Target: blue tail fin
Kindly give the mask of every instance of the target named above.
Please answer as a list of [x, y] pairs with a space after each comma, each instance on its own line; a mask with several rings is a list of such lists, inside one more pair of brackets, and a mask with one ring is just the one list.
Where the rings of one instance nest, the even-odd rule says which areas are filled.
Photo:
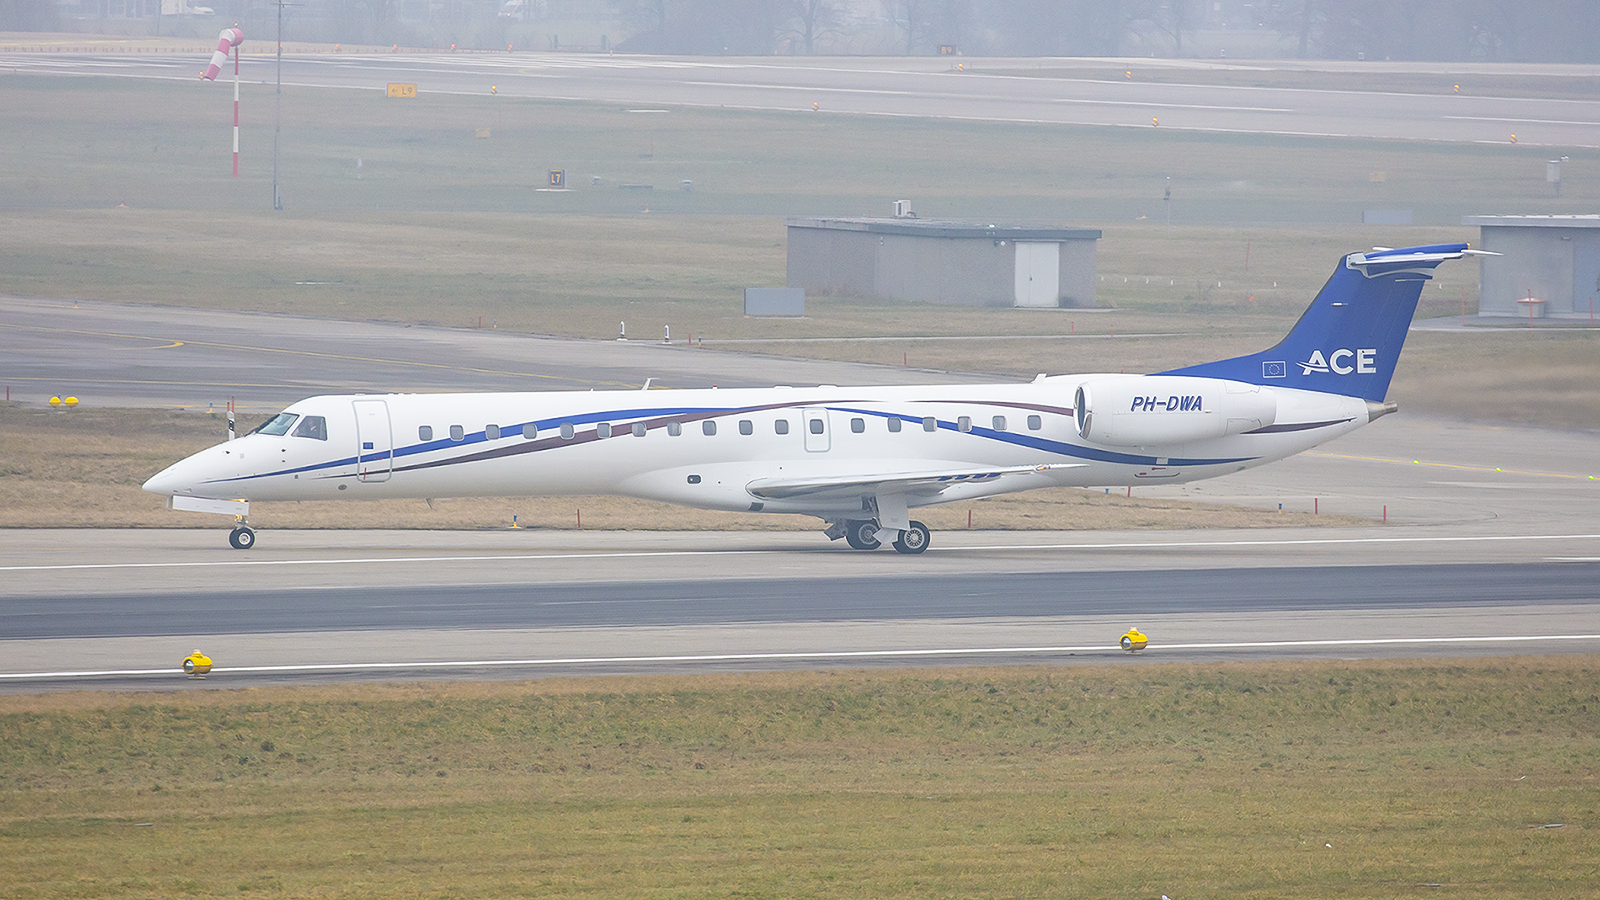
[[1422, 289], [1439, 263], [1471, 253], [1466, 244], [1444, 244], [1346, 255], [1290, 333], [1275, 347], [1256, 354], [1172, 370], [1158, 374], [1214, 377], [1254, 384], [1302, 389], [1357, 397], [1380, 403], [1384, 400]]

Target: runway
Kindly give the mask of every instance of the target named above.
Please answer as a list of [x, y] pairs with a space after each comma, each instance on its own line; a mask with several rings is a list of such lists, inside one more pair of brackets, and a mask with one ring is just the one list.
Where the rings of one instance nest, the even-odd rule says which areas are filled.
[[[1178, 532], [935, 532], [931, 551], [919, 557], [851, 551], [814, 533], [270, 531], [246, 554], [226, 548], [222, 521], [215, 530], [0, 530], [0, 689], [201, 689], [283, 682], [705, 671], [802, 666], [1126, 662], [1600, 651], [1600, 435], [1416, 419], [1401, 412], [1326, 446], [1261, 469], [1183, 487], [1140, 487], [1138, 495], [1363, 516], [1371, 526]], [[450, 330], [204, 311], [0, 298], [0, 353], [8, 382], [81, 394], [97, 405], [204, 407], [234, 397], [265, 412], [319, 391], [636, 387], [650, 377], [671, 386], [982, 381], [976, 376], [694, 350], [641, 342], [558, 340], [480, 330]], [[198, 646], [219, 662], [207, 681], [182, 679], [177, 663]], [[1151, 649], [1128, 658], [1114, 644], [1130, 625], [1151, 634]]]
[[473, 585], [308, 588], [267, 590], [251, 586], [228, 592], [110, 593], [89, 597], [12, 597], [0, 612], [0, 631], [17, 640], [161, 636], [191, 632], [240, 635], [340, 631], [653, 627], [1009, 618], [1105, 615], [1133, 619], [1203, 610], [1213, 614], [1265, 616], [1310, 610], [1330, 614], [1402, 607], [1414, 611], [1535, 603], [1581, 607], [1600, 598], [1600, 560], [1515, 566], [1482, 564], [1113, 571], [952, 574], [898, 574], [895, 578], [823, 577], [800, 579], [641, 580]]
[[[1592, 148], [1600, 121], [1600, 101], [1280, 88], [1183, 83], [1184, 67], [1167, 61], [1093, 60], [1097, 68], [1161, 65], [1177, 83], [1107, 80], [1092, 72], [1073, 78], [1071, 69], [1086, 62], [1042, 59], [856, 58], [699, 58], [557, 53], [395, 54], [331, 56], [291, 55], [283, 59], [283, 86], [383, 91], [390, 82], [414, 83], [421, 93], [486, 95], [492, 85], [499, 96], [640, 106], [733, 108], [841, 114], [1115, 127], [1160, 128], [1219, 133], [1485, 143], [1517, 143]], [[0, 65], [21, 73], [194, 80], [204, 56], [0, 53]], [[241, 76], [251, 83], [268, 84], [277, 78], [272, 56], [245, 53]], [[1351, 71], [1427, 72], [1438, 76], [1441, 88], [1464, 75], [1373, 61]], [[1253, 64], [1240, 62], [1230, 68], [1249, 72]]]
[[[37, 531], [0, 534], [1, 689], [172, 689], [351, 680], [696, 672], [820, 666], [1200, 661], [1600, 651], [1600, 534], [1478, 535], [1419, 528], [1293, 529], [1259, 532], [1063, 533], [949, 532], [923, 557], [849, 551], [813, 534], [280, 532], [267, 536], [271, 549], [243, 554], [224, 549], [213, 531]], [[218, 671], [203, 683], [181, 678], [176, 663], [197, 647], [218, 660]], [[1117, 651], [1116, 640], [1131, 625], [1152, 636], [1151, 648], [1134, 658]]]

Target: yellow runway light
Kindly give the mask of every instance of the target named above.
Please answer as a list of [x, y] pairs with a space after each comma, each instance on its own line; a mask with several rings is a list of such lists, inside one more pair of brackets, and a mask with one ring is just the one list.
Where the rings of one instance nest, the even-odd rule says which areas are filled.
[[194, 677], [203, 677], [211, 671], [213, 664], [213, 660], [198, 649], [182, 660], [182, 666], [184, 673]]

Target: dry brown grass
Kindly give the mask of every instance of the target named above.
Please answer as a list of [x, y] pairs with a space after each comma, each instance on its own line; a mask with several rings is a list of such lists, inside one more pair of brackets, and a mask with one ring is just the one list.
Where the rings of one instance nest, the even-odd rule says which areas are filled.
[[[208, 527], [223, 521], [217, 516], [167, 511], [163, 498], [140, 490], [143, 481], [174, 461], [222, 440], [226, 421], [220, 416], [164, 410], [77, 409], [69, 411], [28, 409], [0, 406], [0, 527]], [[565, 497], [371, 501], [338, 503], [253, 503], [250, 522], [261, 528], [394, 528], [466, 530], [510, 527], [513, 517], [525, 528], [627, 530], [814, 530], [819, 521], [807, 516], [741, 514], [706, 511], [619, 497]], [[970, 509], [972, 527], [985, 530], [1100, 530], [1330, 526], [1369, 522], [1355, 517], [1286, 513], [1172, 500], [1157, 500], [1073, 489], [1053, 489], [919, 511], [917, 516], [934, 530], [966, 528]]]
[[907, 897], [1159, 896], [1408, 898], [1441, 890], [1489, 898], [1586, 896], [1597, 848], [1594, 733], [1600, 722], [1595, 656], [1515, 659], [986, 668], [224, 690], [219, 681], [174, 694], [0, 696], [0, 893], [10, 897], [286, 896]]

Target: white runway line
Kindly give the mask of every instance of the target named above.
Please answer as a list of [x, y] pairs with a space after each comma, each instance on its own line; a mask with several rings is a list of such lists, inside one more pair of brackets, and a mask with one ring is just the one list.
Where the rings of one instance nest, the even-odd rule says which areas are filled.
[[1216, 111], [1269, 112], [1278, 113], [1292, 113], [1298, 110], [1291, 108], [1207, 105], [1172, 102], [1069, 98], [1053, 98], [1050, 102], [1069, 104], [1115, 106], [1123, 106]]
[[[582, 657], [504, 660], [386, 662], [268, 666], [214, 667], [210, 674], [347, 672], [388, 670], [666, 664], [679, 663], [806, 661], [1080, 653], [1124, 653], [1119, 646], [1094, 645], [1070, 647], [964, 648], [723, 654], [696, 654], [628, 657]], [[1353, 639], [1198, 643], [1161, 645], [1151, 643], [1140, 655], [1162, 650], [1230, 650], [1388, 646], [1439, 644], [1483, 644], [1571, 641], [1600, 641], [1600, 634], [1566, 635]], [[177, 668], [134, 670], [72, 671], [29, 673], [0, 673], [0, 680], [12, 681], [104, 677], [167, 676], [182, 674]]]
[[1557, 120], [1499, 117], [1461, 116], [1444, 116], [1443, 119], [1469, 121], [1496, 122], [1519, 124], [1537, 124], [1574, 125], [1588, 127], [1600, 126], [1600, 122], [1573, 120]]
[[[466, 556], [422, 556], [321, 559], [255, 560], [247, 559], [195, 562], [108, 563], [0, 566], [0, 572], [237, 567], [312, 566], [365, 564], [559, 560], [574, 559], [642, 558], [790, 554], [801, 548], [779, 549], [574, 552], [519, 554], [482, 554]], [[930, 548], [929, 552], [945, 553], [1047, 550], [1091, 550], [1252, 547], [1257, 548], [1329, 545], [1584, 540], [1600, 540], [1600, 534], [1566, 534], [1562, 535], [1504, 535], [1206, 541], [1166, 541], [1059, 544], [1012, 544]], [[1561, 561], [1583, 561], [1587, 558], [1565, 558]]]

